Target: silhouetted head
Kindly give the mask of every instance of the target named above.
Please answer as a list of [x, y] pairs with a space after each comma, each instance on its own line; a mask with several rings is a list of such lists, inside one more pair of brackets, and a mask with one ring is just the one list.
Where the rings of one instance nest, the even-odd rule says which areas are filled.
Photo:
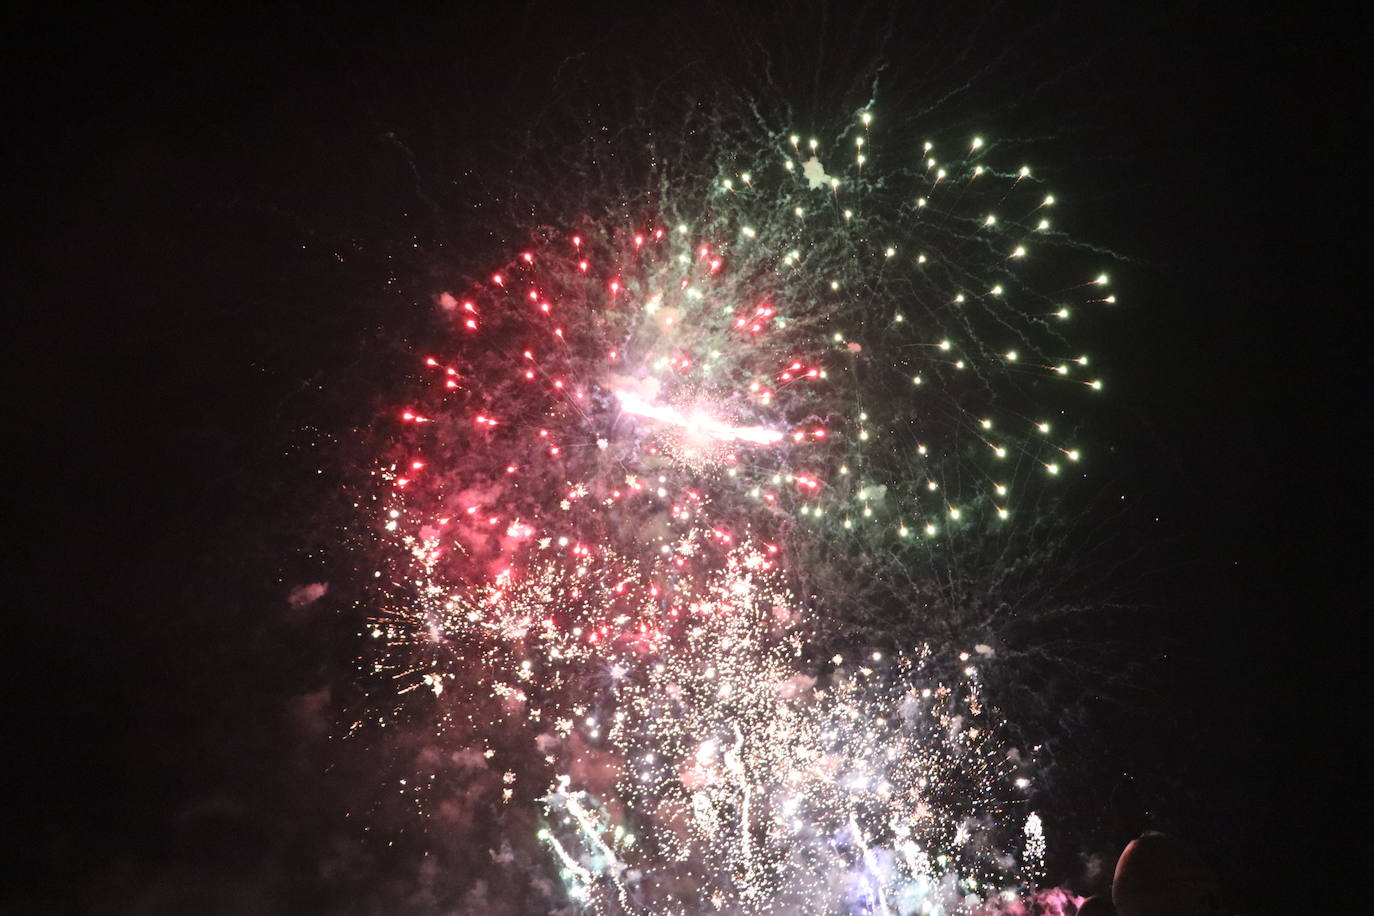
[[1214, 873], [1194, 853], [1178, 840], [1163, 833], [1147, 832], [1128, 844], [1117, 863], [1112, 890], [1113, 901], [1120, 916], [1212, 916], [1223, 913], [1220, 884]]

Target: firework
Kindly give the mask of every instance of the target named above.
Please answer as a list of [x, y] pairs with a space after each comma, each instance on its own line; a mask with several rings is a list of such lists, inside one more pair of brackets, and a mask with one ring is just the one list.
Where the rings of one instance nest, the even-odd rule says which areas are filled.
[[390, 480], [409, 495], [406, 505], [460, 523], [447, 537], [474, 559], [501, 565], [522, 539], [566, 536], [615, 545], [626, 555], [660, 547], [673, 523], [698, 523], [702, 505], [713, 502], [710, 519], [764, 536], [807, 526], [856, 538], [933, 543], [969, 526], [1008, 521], [1020, 499], [1084, 458], [1059, 415], [1072, 392], [1091, 396], [1103, 387], [1091, 360], [1066, 342], [1065, 325], [1082, 307], [1113, 302], [1104, 273], [1086, 273], [1047, 291], [1031, 284], [1047, 272], [1036, 258], [1066, 243], [1049, 221], [1055, 202], [1025, 166], [998, 167], [990, 145], [977, 138], [944, 161], [931, 143], [905, 153], [906, 167], [875, 176], [868, 115], [826, 143], [780, 135], [734, 151], [715, 174], [666, 184], [635, 208], [616, 200], [611, 213], [533, 229], [525, 250], [469, 287], [437, 297], [455, 332], [423, 360], [433, 387], [397, 418], [412, 428]]
[[[715, 134], [704, 167], [681, 150], [632, 187], [594, 188], [575, 205], [549, 209], [508, 261], [434, 297], [449, 335], [420, 356], [423, 388], [393, 415], [393, 446], [374, 474], [366, 502], [385, 545], [370, 666], [405, 694], [428, 693], [432, 728], [480, 740], [505, 767], [504, 800], [542, 801], [549, 825], [540, 832], [574, 900], [599, 912], [961, 911], [1018, 898], [1032, 888], [1044, 847], [1039, 821], [1024, 808], [1027, 763], [1003, 743], [971, 665], [953, 680], [930, 669], [956, 654], [950, 646], [850, 665], [814, 658], [816, 616], [866, 593], [865, 581], [919, 573], [951, 541], [991, 537], [1083, 455], [1062, 415], [1074, 397], [1093, 398], [1103, 388], [1091, 360], [1069, 344], [1066, 330], [1080, 310], [1114, 303], [1105, 273], [1046, 267], [1043, 252], [1077, 250], [1052, 228], [1055, 200], [1030, 171], [981, 139], [885, 151], [867, 110], [823, 140], [755, 128]], [[850, 594], [817, 592], [820, 565]]]
[[[730, 556], [717, 583], [698, 602], [696, 617], [661, 653], [621, 660], [623, 675], [611, 689], [601, 716], [582, 723], [588, 744], [603, 739], [614, 752], [611, 765], [570, 758], [545, 800], [550, 820], [540, 837], [556, 851], [570, 896], [599, 912], [637, 913], [952, 912], [1018, 900], [1035, 884], [1036, 850], [1023, 851], [1005, 826], [1028, 817], [1024, 806], [1030, 762], [1000, 741], [997, 718], [983, 701], [975, 667], [954, 685], [936, 685], [923, 671], [928, 653], [888, 660], [876, 652], [849, 666], [838, 656], [814, 676], [798, 670], [804, 651], [804, 626], [780, 601], [787, 596], [771, 579], [767, 558], [745, 550]], [[589, 787], [614, 776], [614, 791], [603, 796]]]

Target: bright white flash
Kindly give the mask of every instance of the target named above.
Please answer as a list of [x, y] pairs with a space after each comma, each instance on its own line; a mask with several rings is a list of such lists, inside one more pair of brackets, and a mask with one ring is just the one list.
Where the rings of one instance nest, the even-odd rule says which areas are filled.
[[783, 438], [783, 433], [758, 426], [735, 427], [696, 408], [686, 412], [670, 405], [651, 404], [632, 391], [615, 391], [623, 409], [629, 413], [682, 429], [690, 439], [702, 442], [719, 442], [744, 441], [762, 445], [774, 444]]

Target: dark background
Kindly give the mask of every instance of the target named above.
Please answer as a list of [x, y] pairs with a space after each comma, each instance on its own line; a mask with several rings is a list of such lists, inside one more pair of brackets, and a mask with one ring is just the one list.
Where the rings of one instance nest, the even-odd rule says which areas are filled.
[[426, 294], [405, 248], [493, 244], [463, 178], [500, 170], [571, 70], [610, 82], [618, 70], [645, 80], [689, 63], [747, 79], [765, 48], [802, 109], [826, 104], [810, 60], [843, 69], [881, 49], [907, 87], [977, 78], [950, 108], [990, 132], [1046, 125], [1076, 234], [1127, 254], [1130, 264], [1114, 272], [1124, 307], [1094, 346], [1110, 369], [1110, 408], [1093, 422], [1112, 449], [1107, 483], [1128, 497], [1115, 536], [1138, 556], [1123, 589], [1142, 612], [1104, 635], [1104, 656], [1139, 645], [1129, 699], [1084, 697], [1088, 715], [1047, 809], [1064, 814], [1059, 876], [1083, 884], [1089, 843], [1109, 863], [1144, 822], [1188, 836], [1221, 871], [1244, 913], [1336, 904], [1353, 894], [1369, 807], [1359, 746], [1368, 718], [1362, 621], [1369, 606], [1366, 336], [1370, 239], [1361, 130], [1371, 116], [1361, 28], [1331, 10], [1082, 12], [1065, 7], [904, 10], [843, 5], [739, 14], [711, 3], [675, 12], [513, 4], [498, 11], [399, 20], [388, 15], [10, 13], [5, 159], [7, 311], [21, 376], [10, 386], [14, 589], [7, 604], [8, 742], [5, 912], [418, 912], [382, 849], [342, 818], [368, 780], [368, 756], [325, 737], [328, 709], [346, 700], [356, 611], [342, 602], [292, 611], [285, 595], [347, 559], [303, 552], [304, 529], [329, 523], [328, 432], [368, 421], [380, 404], [356, 376], [360, 366], [406, 365], [403, 303]]

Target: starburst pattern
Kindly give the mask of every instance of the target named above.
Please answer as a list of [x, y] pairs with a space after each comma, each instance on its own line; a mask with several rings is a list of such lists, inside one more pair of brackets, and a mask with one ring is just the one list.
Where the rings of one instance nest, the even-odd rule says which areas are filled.
[[508, 262], [434, 298], [452, 334], [421, 356], [423, 389], [394, 415], [394, 437], [364, 496], [384, 547], [370, 665], [404, 693], [432, 692], [433, 728], [473, 732], [489, 721], [486, 755], [506, 761], [505, 800], [542, 801], [549, 823], [542, 833], [574, 900], [598, 912], [954, 912], [1001, 905], [1031, 892], [1045, 851], [1041, 825], [1024, 807], [1030, 762], [1005, 744], [966, 654], [954, 680], [930, 670], [958, 652], [953, 645], [848, 663], [813, 658], [815, 621], [829, 600], [806, 589], [813, 563], [857, 579], [918, 570], [952, 538], [994, 533], [1084, 454], [1061, 417], [1074, 398], [1099, 396], [1095, 364], [1070, 344], [1067, 329], [1079, 311], [1112, 304], [1107, 275], [1088, 270], [1050, 220], [1057, 203], [1029, 169], [982, 140], [885, 151], [869, 110], [823, 140], [756, 128], [714, 133], [707, 163], [663, 156], [641, 187], [600, 188], [540, 220]]

